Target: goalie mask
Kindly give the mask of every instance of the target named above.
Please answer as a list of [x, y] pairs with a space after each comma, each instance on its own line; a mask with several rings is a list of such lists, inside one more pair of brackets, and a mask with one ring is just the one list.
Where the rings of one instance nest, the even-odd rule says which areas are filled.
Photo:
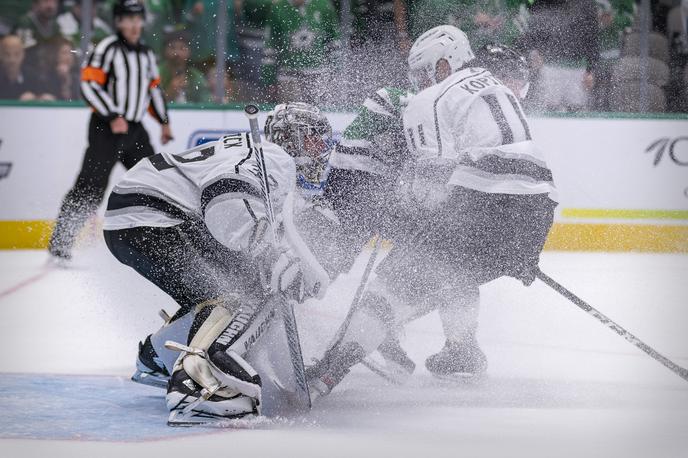
[[267, 140], [280, 146], [295, 160], [297, 171], [297, 184], [302, 188], [309, 191], [321, 192], [325, 185], [329, 171], [329, 157], [334, 143], [332, 139], [332, 129], [327, 119], [317, 107], [302, 102], [291, 102], [284, 104], [277, 105], [267, 118], [264, 131]]

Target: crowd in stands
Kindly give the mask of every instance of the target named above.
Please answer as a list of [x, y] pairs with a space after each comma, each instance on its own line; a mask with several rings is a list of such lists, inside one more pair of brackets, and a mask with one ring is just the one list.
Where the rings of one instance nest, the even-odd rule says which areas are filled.
[[[646, 97], [646, 110], [653, 112], [688, 112], [688, 0], [650, 0], [648, 60], [641, 60], [641, 0], [350, 0], [350, 12], [342, 11], [342, 0], [225, 0], [226, 28], [218, 32], [218, 0], [141, 0], [146, 6], [145, 42], [157, 54], [164, 94], [171, 105], [187, 103], [201, 104], [252, 101], [271, 103], [288, 100], [300, 100], [332, 107], [351, 107], [360, 102], [366, 92], [381, 86], [408, 86], [404, 59], [414, 39], [427, 29], [441, 24], [454, 24], [466, 32], [475, 50], [492, 41], [510, 46], [522, 53], [529, 61], [531, 88], [524, 104], [531, 111], [642, 111], [641, 94]], [[79, 100], [79, 69], [83, 56], [80, 50], [89, 48], [114, 30], [111, 19], [112, 0], [93, 0], [90, 46], [82, 46], [81, 0], [1, 0], [0, 5], [0, 99], [37, 100]], [[225, 61], [218, 63], [224, 71], [222, 98], [217, 98], [216, 48], [219, 32], [224, 36]], [[641, 90], [641, 79], [646, 78], [649, 84]]]

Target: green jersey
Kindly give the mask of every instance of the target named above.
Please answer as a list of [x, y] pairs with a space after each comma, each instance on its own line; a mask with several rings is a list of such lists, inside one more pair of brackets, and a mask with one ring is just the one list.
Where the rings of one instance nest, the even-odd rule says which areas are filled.
[[276, 68], [303, 71], [320, 69], [327, 59], [332, 47], [338, 45], [339, 31], [338, 21], [335, 10], [330, 0], [305, 0], [304, 4], [298, 8], [294, 6], [287, 0], [275, 0], [269, 14], [267, 24], [268, 37], [266, 43], [262, 79], [265, 84], [274, 84], [276, 80]]
[[621, 47], [622, 37], [625, 30], [632, 26], [634, 18], [635, 8], [634, 0], [611, 0], [611, 11], [607, 12], [612, 15], [612, 22], [608, 26], [599, 28], [599, 39], [600, 51], [603, 57], [610, 58], [614, 58], [619, 57], [619, 48]]
[[58, 37], [62, 37], [55, 18], [50, 21], [46, 24], [39, 22], [33, 12], [29, 12], [19, 19], [15, 27], [14, 32], [21, 40], [25, 48], [44, 43]]
[[[169, 103], [207, 103], [212, 101], [208, 84], [202, 73], [189, 65], [184, 72], [185, 82], [185, 89], [174, 99], [168, 97]], [[161, 82], [161, 87], [166, 96], [169, 94], [169, 87], [171, 82], [175, 75], [164, 60], [159, 67]]]
[[270, 13], [272, 1], [270, 0], [244, 0], [241, 12], [241, 24], [245, 27], [257, 29], [261, 29], [265, 27], [268, 21]]
[[161, 55], [163, 51], [165, 33], [171, 32], [183, 28], [181, 17], [181, 4], [182, 0], [145, 0], [146, 14], [146, 21], [144, 27], [144, 42], [154, 50], [157, 55]]
[[342, 134], [342, 139], [331, 162], [333, 167], [370, 172], [370, 173], [388, 175], [398, 170], [408, 156], [403, 130], [402, 114], [408, 99], [414, 94], [405, 90], [396, 88], [381, 88], [365, 99], [355, 118]]
[[0, 13], [0, 17], [4, 18], [7, 22], [8, 26], [9, 25], [15, 24], [19, 18], [31, 9], [32, 0], [2, 0], [2, 12]]
[[[185, 13], [186, 28], [193, 38], [190, 44], [192, 51], [193, 61], [199, 64], [207, 63], [214, 59], [216, 49], [217, 33], [217, 24], [218, 0], [186, 0]], [[226, 27], [222, 32], [225, 37], [225, 48], [228, 61], [236, 61], [239, 56], [238, 42], [236, 34], [235, 5], [234, 0], [227, 0], [225, 4], [227, 20]], [[199, 3], [203, 5], [202, 13], [197, 15], [193, 13], [194, 6]]]
[[[426, 31], [434, 27], [446, 24], [456, 26], [466, 33], [473, 49], [477, 49], [490, 42], [496, 42], [508, 45], [512, 43], [520, 32], [516, 19], [519, 12], [521, 2], [517, 0], [419, 0], [413, 8], [411, 34], [416, 38]], [[477, 24], [475, 20], [476, 15], [481, 12], [493, 17], [497, 17], [503, 22], [503, 26], [492, 29]]]

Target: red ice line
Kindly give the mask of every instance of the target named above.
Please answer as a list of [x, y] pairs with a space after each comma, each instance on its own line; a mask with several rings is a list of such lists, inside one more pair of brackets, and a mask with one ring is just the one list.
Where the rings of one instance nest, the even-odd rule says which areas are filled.
[[41, 279], [51, 271], [53, 267], [44, 267], [39, 273], [29, 278], [24, 280], [17, 284], [1, 292], [0, 293], [0, 299], [1, 299], [23, 288], [24, 287], [36, 282]]

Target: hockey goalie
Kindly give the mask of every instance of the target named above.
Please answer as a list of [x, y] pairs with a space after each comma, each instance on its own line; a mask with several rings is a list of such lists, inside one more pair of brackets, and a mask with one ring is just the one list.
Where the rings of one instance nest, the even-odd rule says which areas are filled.
[[[278, 106], [267, 118], [265, 131], [268, 142], [261, 143], [259, 136], [244, 133], [226, 136], [213, 143], [202, 145], [179, 154], [160, 153], [144, 160], [131, 169], [115, 187], [108, 201], [104, 229], [106, 244], [115, 257], [164, 291], [180, 306], [172, 317], [164, 316], [166, 324], [140, 344], [134, 381], [165, 387], [170, 426], [209, 423], [255, 414], [276, 406], [264, 405], [266, 375], [271, 381], [271, 392], [288, 390], [275, 365], [286, 360], [284, 346], [298, 346], [293, 319], [289, 308], [282, 323], [286, 338], [274, 339], [277, 317], [283, 315], [285, 303], [323, 295], [330, 281], [291, 223], [294, 203], [301, 189], [310, 189], [322, 182], [332, 144], [331, 126], [317, 108], [299, 102]], [[301, 389], [301, 402], [310, 405], [305, 379], [298, 380], [304, 365], [299, 354], [292, 353], [294, 387]], [[272, 335], [275, 342], [259, 345]]]

